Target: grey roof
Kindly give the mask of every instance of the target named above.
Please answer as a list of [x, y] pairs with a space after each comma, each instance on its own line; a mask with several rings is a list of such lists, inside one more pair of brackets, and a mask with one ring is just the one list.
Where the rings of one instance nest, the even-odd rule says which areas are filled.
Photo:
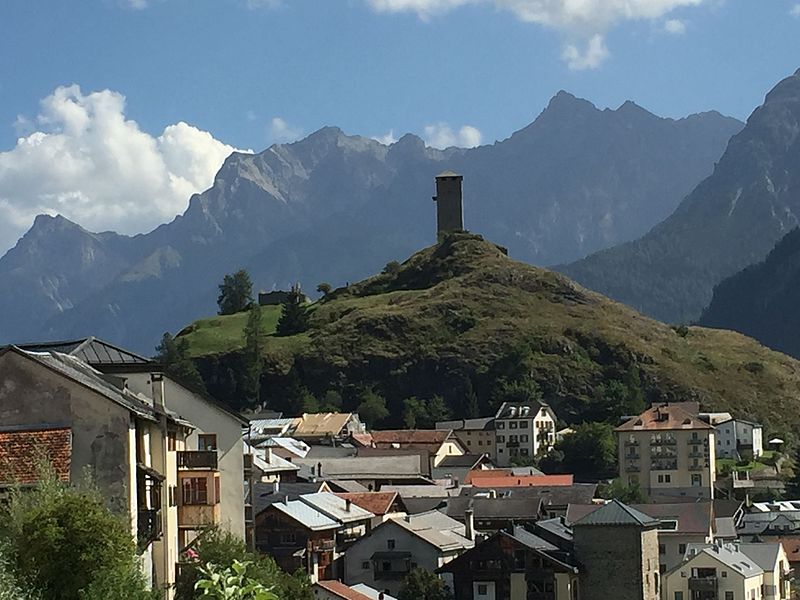
[[380, 526], [392, 523], [397, 525], [444, 552], [462, 550], [474, 547], [474, 542], [465, 537], [464, 525], [436, 510], [400, 518], [391, 519]]
[[[566, 506], [570, 504], [590, 504], [594, 498], [597, 486], [596, 484], [581, 484], [566, 486], [538, 486], [503, 488], [492, 488], [498, 496], [516, 497], [541, 498], [544, 506]], [[461, 495], [468, 495], [487, 494], [489, 490], [471, 487], [464, 487], [461, 491]]]
[[770, 572], [774, 570], [780, 554], [781, 544], [777, 543], [740, 543], [735, 544], [741, 552], [749, 557], [760, 567], [765, 571]]
[[425, 478], [425, 469], [421, 462], [421, 458], [419, 454], [384, 456], [361, 457], [361, 456], [329, 458], [325, 457], [313, 458], [308, 457], [295, 459], [295, 463], [309, 469], [322, 463], [322, 476], [317, 473], [316, 477], [335, 479], [348, 479], [352, 480], [365, 479], [416, 479]]
[[493, 498], [477, 496], [472, 497], [464, 496], [460, 496], [447, 499], [446, 515], [463, 521], [467, 509], [473, 509], [475, 519], [490, 519], [527, 520], [534, 521], [539, 518], [541, 510], [541, 499], [528, 497]]
[[348, 501], [334, 494], [327, 492], [319, 492], [317, 493], [300, 495], [299, 500], [314, 508], [325, 515], [342, 523], [348, 523], [373, 519], [375, 515], [351, 502], [350, 501], [348, 510]]
[[658, 521], [643, 513], [624, 504], [615, 499], [609, 502], [600, 508], [581, 518], [577, 522], [573, 523], [573, 527], [588, 526], [627, 526], [632, 525], [644, 527], [653, 527], [658, 525]]
[[299, 500], [294, 500], [284, 503], [279, 501], [271, 506], [313, 531], [336, 529], [341, 525], [338, 522], [311, 506]]
[[252, 502], [254, 514], [258, 514], [272, 504], [286, 500], [296, 500], [300, 495], [319, 492], [324, 483], [280, 483], [276, 492], [274, 483], [269, 483], [255, 482], [253, 488], [253, 495]]
[[[436, 509], [446, 509], [447, 499], [442, 497], [410, 497], [408, 498], [403, 498], [403, 502], [406, 508], [407, 513], [412, 515], [430, 511]], [[381, 489], [386, 490], [386, 486]]]
[[154, 408], [138, 396], [112, 384], [104, 375], [76, 357], [66, 354], [54, 352], [40, 352], [17, 350], [18, 352], [62, 375], [135, 413], [139, 417], [156, 420]]
[[515, 526], [513, 532], [513, 537], [526, 546], [534, 549], [556, 551], [558, 547], [538, 536], [528, 531], [523, 527], [519, 526]]
[[573, 536], [571, 528], [565, 523], [564, 519], [557, 517], [558, 518], [548, 519], [537, 521], [534, 527], [537, 531], [541, 530], [544, 532], [539, 534], [542, 535], [548, 534], [552, 537], [568, 542], [572, 540]]
[[347, 493], [364, 493], [369, 492], [369, 489], [356, 481], [348, 480], [328, 480], [328, 483], [331, 487]]
[[452, 455], [443, 457], [437, 468], [442, 469], [457, 467], [466, 467], [471, 468], [481, 461], [485, 459], [486, 455], [484, 454], [466, 454], [462, 455]]
[[77, 340], [23, 344], [18, 346], [22, 349], [37, 352], [57, 352], [73, 356], [93, 366], [100, 365], [132, 365], [155, 364], [153, 360], [139, 355], [91, 336]]
[[381, 487], [381, 491], [392, 491], [396, 492], [405, 500], [409, 498], [437, 498], [446, 499], [446, 498], [459, 495], [460, 491], [468, 488], [451, 488], [441, 485], [389, 485]]
[[734, 570], [742, 575], [746, 578], [754, 577], [763, 573], [763, 569], [751, 558], [742, 552], [736, 549], [736, 546], [729, 544], [720, 546], [708, 544], [688, 544], [686, 551], [685, 560], [690, 564], [695, 555], [702, 553], [715, 558], [723, 564]]
[[449, 429], [455, 432], [460, 431], [473, 430], [477, 431], [490, 430], [494, 430], [494, 417], [482, 417], [484, 418], [464, 419], [436, 422], [436, 429]]
[[714, 519], [714, 534], [716, 538], [729, 539], [734, 539], [738, 537], [738, 533], [737, 533], [734, 519], [731, 517], [718, 517]]
[[370, 587], [363, 583], [359, 583], [350, 586], [350, 588], [366, 596], [372, 600], [379, 600], [379, 598], [383, 598], [383, 600], [397, 600], [394, 597]]

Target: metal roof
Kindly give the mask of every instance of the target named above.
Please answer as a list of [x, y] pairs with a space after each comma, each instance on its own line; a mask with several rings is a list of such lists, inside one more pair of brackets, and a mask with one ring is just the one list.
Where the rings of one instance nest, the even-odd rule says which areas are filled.
[[375, 516], [373, 513], [362, 508], [356, 504], [329, 492], [319, 492], [317, 493], [300, 495], [299, 500], [314, 508], [329, 517], [337, 520], [343, 523], [368, 520]]
[[747, 578], [755, 577], [763, 573], [763, 569], [757, 564], [755, 560], [742, 552], [738, 549], [736, 544], [721, 545], [701, 544], [688, 544], [686, 550], [685, 561], [679, 568], [682, 566], [690, 565], [695, 556], [702, 554], [713, 557], [721, 563], [737, 572]]
[[572, 527], [589, 526], [627, 526], [632, 525], [644, 527], [654, 527], [658, 525], [659, 521], [615, 499], [609, 502], [598, 509], [577, 520]]
[[299, 500], [294, 500], [286, 502], [276, 502], [271, 506], [280, 511], [312, 531], [335, 529], [341, 525], [337, 522], [313, 507]]
[[381, 526], [393, 523], [397, 525], [444, 552], [467, 549], [474, 547], [474, 542], [466, 537], [464, 525], [438, 511], [435, 510], [401, 518], [391, 519]]
[[139, 355], [94, 337], [90, 337], [68, 341], [47, 342], [24, 344], [17, 346], [23, 349], [38, 352], [58, 352], [71, 355], [91, 365], [109, 365], [154, 364], [153, 360]]

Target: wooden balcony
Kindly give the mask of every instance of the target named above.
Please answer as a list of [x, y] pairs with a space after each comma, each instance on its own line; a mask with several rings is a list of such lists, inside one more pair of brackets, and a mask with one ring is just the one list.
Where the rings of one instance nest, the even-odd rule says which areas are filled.
[[178, 507], [178, 526], [184, 528], [195, 529], [219, 524], [221, 520], [220, 515], [220, 504], [186, 504]]
[[178, 469], [191, 470], [218, 470], [218, 460], [217, 451], [213, 450], [211, 451], [181, 451], [177, 452], [177, 463]]

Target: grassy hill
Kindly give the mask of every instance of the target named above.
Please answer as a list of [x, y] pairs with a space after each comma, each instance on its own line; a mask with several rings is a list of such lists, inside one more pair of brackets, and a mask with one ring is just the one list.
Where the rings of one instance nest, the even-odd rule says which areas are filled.
[[[613, 418], [649, 401], [698, 399], [705, 408], [726, 411], [765, 422], [778, 432], [800, 424], [800, 363], [737, 333], [693, 327], [674, 329], [575, 284], [562, 275], [510, 260], [502, 249], [472, 234], [455, 234], [438, 245], [418, 252], [397, 268], [335, 292], [313, 306], [310, 329], [301, 335], [288, 337], [266, 336], [262, 398], [277, 409], [296, 410], [298, 395], [321, 397], [334, 390], [344, 399], [345, 408], [353, 408], [367, 389], [385, 397], [391, 414], [387, 422], [398, 422], [405, 398], [442, 396], [456, 417], [491, 412], [501, 399], [540, 393], [566, 422]], [[246, 317], [242, 314], [197, 322], [183, 331], [210, 391], [236, 404], [230, 380], [244, 343], [242, 331]], [[266, 320], [274, 327], [278, 309], [264, 308]]]

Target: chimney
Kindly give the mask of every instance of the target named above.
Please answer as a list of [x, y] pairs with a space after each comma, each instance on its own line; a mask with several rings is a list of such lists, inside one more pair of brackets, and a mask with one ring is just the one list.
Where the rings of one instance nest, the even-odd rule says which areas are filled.
[[345, 508], [346, 512], [351, 512], [352, 501], [350, 499], [346, 499], [346, 501]]
[[273, 483], [273, 493], [277, 494], [280, 490], [280, 482], [279, 480], [275, 480]]
[[271, 447], [266, 448], [266, 462], [271, 465], [273, 462], [273, 451]]
[[463, 177], [451, 171], [446, 171], [436, 176], [436, 195], [432, 198], [437, 204], [437, 237], [440, 238], [447, 233], [464, 230], [463, 219], [462, 184]]
[[164, 379], [163, 373], [150, 373], [151, 385], [151, 393], [154, 405], [154, 408], [164, 411], [165, 407], [164, 396], [165, 398]]
[[317, 475], [320, 477], [322, 477], [322, 464], [320, 461], [317, 465]]
[[474, 511], [471, 507], [465, 511], [465, 535], [470, 541], [475, 541], [474, 520]]

